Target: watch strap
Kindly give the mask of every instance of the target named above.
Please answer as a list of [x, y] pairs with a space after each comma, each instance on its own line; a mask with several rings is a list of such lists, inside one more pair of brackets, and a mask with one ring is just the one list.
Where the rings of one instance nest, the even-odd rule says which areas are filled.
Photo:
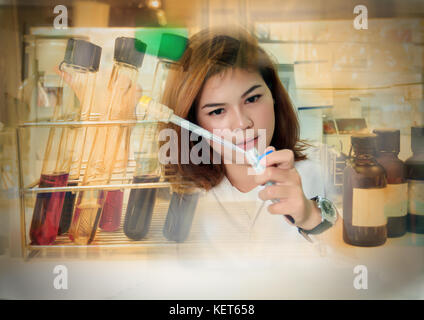
[[[299, 227], [298, 228], [299, 233], [306, 239], [311, 242], [313, 242], [309, 235], [316, 235], [321, 233], [332, 227], [334, 225], [329, 221], [325, 219], [324, 218], [320, 224], [319, 224], [314, 228], [310, 230], [306, 230]], [[320, 197], [317, 196], [311, 199], [317, 202], [319, 201]], [[322, 208], [320, 208], [322, 214]]]
[[332, 225], [329, 221], [325, 220], [323, 220], [319, 225], [314, 228], [310, 230], [305, 230], [301, 228], [299, 228], [299, 232], [301, 230], [307, 234], [311, 234], [314, 235], [319, 234], [323, 232], [332, 227]]

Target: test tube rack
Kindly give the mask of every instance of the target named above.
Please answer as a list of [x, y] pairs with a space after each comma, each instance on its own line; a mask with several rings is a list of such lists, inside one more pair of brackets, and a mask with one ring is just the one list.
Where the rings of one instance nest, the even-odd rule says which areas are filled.
[[[165, 239], [162, 232], [171, 196], [172, 180], [173, 176], [161, 169], [161, 176], [158, 182], [148, 183], [131, 183], [135, 169], [135, 159], [129, 157], [124, 179], [111, 179], [111, 183], [106, 185], [75, 186], [40, 188], [37, 181], [25, 185], [24, 180], [23, 156], [21, 148], [24, 129], [41, 128], [47, 129], [57, 127], [69, 127], [120, 126], [133, 128], [157, 122], [158, 121], [140, 120], [137, 121], [94, 121], [68, 122], [64, 121], [52, 122], [29, 122], [18, 125], [16, 129], [18, 170], [19, 182], [20, 230], [22, 257], [26, 259], [37, 257], [47, 257], [52, 256], [57, 257], [58, 253], [62, 257], [80, 257], [94, 254], [98, 256], [100, 252], [123, 252], [122, 248], [140, 252], [161, 248], [172, 248], [179, 244]], [[78, 192], [90, 190], [120, 190], [128, 193], [131, 189], [141, 189], [143, 188], [155, 188], [168, 190], [158, 194], [148, 235], [144, 239], [136, 241], [128, 238], [123, 231], [123, 226], [128, 198], [124, 196], [123, 209], [120, 227], [117, 231], [107, 232], [99, 230], [95, 239], [90, 245], [75, 245], [68, 237], [68, 233], [58, 236], [52, 245], [31, 245], [29, 239], [29, 229], [36, 196], [41, 193], [66, 192]], [[82, 162], [80, 181], [87, 163]], [[196, 245], [196, 241], [186, 241], [185, 245]], [[192, 232], [196, 233], [196, 226], [192, 225]], [[188, 181], [178, 183], [190, 185]]]

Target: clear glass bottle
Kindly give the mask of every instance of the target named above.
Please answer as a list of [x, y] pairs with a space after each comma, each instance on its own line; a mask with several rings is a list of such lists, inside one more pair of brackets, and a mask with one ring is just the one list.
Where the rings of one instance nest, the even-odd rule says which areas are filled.
[[163, 234], [168, 240], [178, 242], [184, 242], [187, 238], [190, 232], [200, 193], [197, 189], [180, 187], [173, 192], [163, 229]]
[[385, 198], [384, 212], [388, 220], [387, 223], [387, 236], [390, 238], [395, 237], [399, 237], [405, 234], [407, 230], [407, 204], [408, 200], [407, 191], [407, 185], [405, 175], [405, 163], [398, 158], [398, 156], [400, 149], [400, 130], [390, 129], [377, 129], [373, 131], [377, 136], [377, 154], [376, 161], [385, 169], [387, 180], [387, 186]]
[[406, 169], [406, 173], [408, 184], [408, 232], [424, 234], [424, 126], [411, 127], [411, 146], [413, 155], [405, 161]]
[[[63, 104], [58, 104], [54, 111], [53, 121], [78, 121], [83, 113], [90, 107], [95, 86], [97, 72], [99, 67], [101, 48], [89, 42], [82, 40], [69, 39], [67, 46], [64, 60], [61, 64], [60, 68], [64, 73], [65, 80], [76, 94], [76, 100], [74, 94], [65, 96]], [[67, 127], [51, 127], [44, 156], [39, 187], [63, 187], [67, 185], [78, 129]], [[53, 192], [51, 193], [38, 193], [36, 201], [30, 231], [31, 244], [44, 245], [52, 244], [57, 236], [64, 200], [65, 192]]]
[[387, 183], [385, 171], [375, 160], [376, 144], [376, 135], [372, 134], [359, 134], [351, 136], [351, 142], [354, 154], [344, 171], [343, 200], [343, 238], [346, 243], [357, 246], [377, 246], [385, 243], [387, 236], [387, 219], [384, 213], [385, 190]]
[[[117, 120], [125, 121], [134, 119], [136, 102], [136, 86], [138, 75], [138, 70], [142, 64], [146, 47], [144, 43], [134, 38], [119, 37], [115, 40], [114, 63], [112, 73], [108, 83], [108, 88], [104, 121]], [[85, 186], [109, 184], [116, 163], [117, 155], [120, 149], [121, 142], [129, 132], [128, 126], [114, 125], [112, 126], [96, 127], [93, 138], [92, 147], [82, 183]], [[93, 190], [79, 193], [76, 207], [69, 234], [71, 240], [78, 244], [89, 244], [94, 240], [105, 203], [109, 199], [106, 205], [108, 214], [115, 215], [121, 215], [122, 201], [123, 197], [107, 197], [108, 192], [100, 190]], [[121, 205], [112, 204], [109, 202], [116, 199], [120, 201]], [[125, 171], [127, 162], [122, 162], [121, 170]]]
[[156, 101], [160, 101], [161, 100], [164, 89], [169, 71], [173, 68], [179, 67], [177, 61], [180, 59], [186, 48], [188, 40], [187, 38], [176, 34], [165, 33], [161, 35], [161, 40], [157, 57], [158, 57], [158, 62], [155, 69], [154, 76], [152, 84], [152, 93], [151, 97]]

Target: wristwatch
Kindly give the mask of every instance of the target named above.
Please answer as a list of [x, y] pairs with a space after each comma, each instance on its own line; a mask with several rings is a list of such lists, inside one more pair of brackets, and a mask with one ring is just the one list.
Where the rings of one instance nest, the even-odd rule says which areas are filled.
[[299, 227], [298, 228], [299, 233], [307, 239], [308, 241], [313, 242], [309, 235], [316, 235], [321, 233], [325, 231], [333, 226], [337, 220], [338, 215], [338, 211], [335, 205], [329, 200], [325, 198], [320, 196], [315, 196], [317, 197], [312, 198], [317, 204], [318, 207], [321, 211], [322, 219], [320, 224], [310, 230], [306, 230]]

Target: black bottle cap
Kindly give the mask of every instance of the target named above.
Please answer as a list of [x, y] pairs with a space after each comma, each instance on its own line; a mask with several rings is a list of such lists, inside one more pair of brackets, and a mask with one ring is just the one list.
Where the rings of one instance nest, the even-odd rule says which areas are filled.
[[97, 72], [99, 68], [101, 54], [102, 48], [90, 42], [83, 40], [78, 40], [73, 38], [68, 40], [67, 46], [64, 59], [65, 63], [82, 67], [89, 69], [91, 71]]
[[374, 134], [355, 134], [351, 136], [351, 143], [354, 151], [356, 155], [361, 154], [369, 154], [373, 155], [375, 154], [376, 146], [376, 142], [377, 136]]
[[376, 147], [377, 151], [382, 152], [390, 152], [399, 153], [400, 149], [400, 130], [394, 129], [376, 129], [372, 132], [377, 135], [376, 142]]
[[114, 57], [115, 61], [124, 63], [129, 64], [137, 68], [140, 68], [142, 64], [146, 50], [147, 45], [143, 42], [135, 38], [123, 37], [119, 37], [115, 39]]
[[424, 126], [413, 126], [415, 127], [411, 127], [411, 147], [413, 152], [415, 152], [419, 150], [422, 151], [424, 150]]

